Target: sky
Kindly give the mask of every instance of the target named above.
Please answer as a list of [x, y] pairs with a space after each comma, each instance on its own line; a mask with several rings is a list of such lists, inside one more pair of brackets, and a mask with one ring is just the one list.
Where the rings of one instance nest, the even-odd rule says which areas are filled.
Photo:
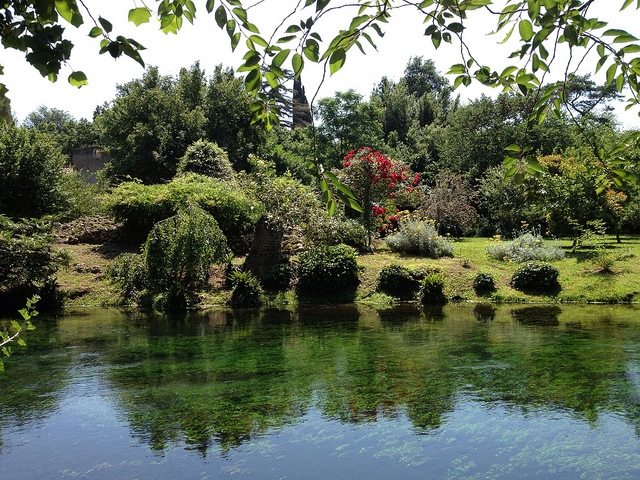
[[[99, 39], [88, 38], [88, 32], [93, 25], [90, 17], [84, 14], [85, 24], [78, 29], [68, 25], [65, 33], [75, 44], [70, 61], [64, 66], [56, 83], [49, 82], [24, 60], [24, 53], [9, 49], [3, 50], [0, 62], [4, 67], [4, 75], [0, 79], [7, 86], [14, 116], [20, 121], [41, 105], [66, 111], [76, 118], [92, 118], [95, 108], [113, 99], [116, 94], [116, 86], [141, 77], [145, 70], [137, 63], [126, 56], [115, 60], [108, 55], [98, 55]], [[406, 9], [394, 14], [389, 24], [383, 26], [384, 38], [373, 37], [378, 51], [365, 44], [366, 56], [354, 48], [349, 53], [344, 67], [332, 77], [328, 73], [321, 85], [322, 69], [307, 62], [302, 77], [308, 99], [332, 96], [337, 91], [355, 90], [367, 99], [374, 87], [385, 76], [395, 81], [400, 79], [410, 58], [417, 56], [433, 60], [440, 73], [446, 73], [451, 65], [460, 62], [460, 46], [444, 44], [436, 51], [428, 37], [423, 36], [423, 19], [412, 10]], [[198, 61], [206, 73], [212, 73], [217, 64], [235, 68], [241, 64], [243, 51], [240, 45], [236, 53], [232, 53], [227, 35], [218, 28], [212, 15], [206, 13], [203, 0], [195, 2], [199, 10], [193, 26], [185, 21], [179, 34], [164, 35], [155, 20], [137, 27], [126, 20], [129, 9], [137, 6], [135, 0], [83, 0], [95, 19], [102, 15], [114, 24], [114, 33], [136, 39], [147, 48], [142, 53], [147, 66], [157, 66], [163, 75], [175, 75], [183, 67], [189, 67]], [[476, 19], [469, 22], [468, 40], [482, 61], [497, 70], [507, 67], [507, 56], [514, 48], [508, 44], [498, 45], [503, 35], [487, 35], [495, 25], [495, 19], [481, 12]], [[640, 12], [631, 7], [621, 13], [617, 11], [623, 0], [597, 0], [590, 13], [609, 22], [611, 27], [627, 29], [632, 34], [640, 24]], [[249, 10], [249, 20], [257, 25], [263, 33], [269, 32], [296, 4], [298, 0], [267, 0]], [[324, 41], [328, 43], [337, 29], [346, 27], [352, 15], [342, 13], [332, 16], [327, 25], [318, 25]], [[484, 94], [496, 97], [499, 91], [475, 83], [470, 87], [460, 87], [457, 91], [464, 102]], [[620, 121], [627, 127], [640, 127], [640, 120], [635, 111], [624, 112], [624, 103], [619, 102], [616, 112]], [[78, 89], [69, 85], [66, 79], [73, 70], [82, 70], [87, 76], [90, 84]], [[257, 2], [245, 1], [245, 6]]]

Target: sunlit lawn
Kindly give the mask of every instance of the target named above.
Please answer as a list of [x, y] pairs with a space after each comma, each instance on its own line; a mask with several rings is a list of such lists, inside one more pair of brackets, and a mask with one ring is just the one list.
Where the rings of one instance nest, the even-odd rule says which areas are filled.
[[[450, 299], [454, 298], [465, 301], [476, 301], [481, 300], [515, 302], [609, 302], [638, 301], [636, 297], [640, 292], [640, 236], [624, 236], [620, 244], [616, 243], [615, 237], [606, 237], [606, 251], [621, 253], [625, 260], [615, 262], [610, 272], [600, 271], [592, 260], [596, 251], [592, 248], [585, 248], [571, 254], [571, 240], [560, 240], [559, 245], [567, 252], [566, 259], [552, 263], [559, 269], [561, 290], [556, 296], [527, 295], [510, 287], [510, 280], [513, 273], [521, 264], [499, 261], [489, 258], [485, 252], [489, 240], [485, 238], [465, 238], [456, 240], [454, 258], [430, 259], [393, 253], [381, 242], [376, 246], [375, 253], [361, 256], [360, 263], [365, 267], [359, 292], [359, 299], [365, 299], [373, 294], [377, 274], [383, 266], [396, 263], [412, 268], [423, 267], [439, 267], [446, 276], [447, 280], [445, 292]], [[488, 297], [478, 297], [473, 290], [473, 281], [476, 273], [490, 273], [495, 279], [497, 290]]]

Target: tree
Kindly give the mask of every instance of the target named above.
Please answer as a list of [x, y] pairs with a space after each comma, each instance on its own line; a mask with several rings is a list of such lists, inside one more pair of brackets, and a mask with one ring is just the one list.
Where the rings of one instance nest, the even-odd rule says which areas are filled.
[[[179, 161], [184, 155], [188, 146], [205, 135], [206, 118], [201, 108], [189, 108], [194, 98], [187, 89], [178, 87], [187, 83], [185, 72], [181, 72], [183, 83], [177, 83], [173, 77], [161, 76], [157, 68], [150, 67], [141, 78], [119, 86], [117, 96], [95, 120], [101, 125], [103, 146], [109, 148], [113, 161], [110, 170], [111, 175], [117, 178], [134, 177], [148, 184], [166, 182], [175, 175]], [[183, 98], [180, 93], [188, 95]], [[197, 64], [193, 69], [198, 70]], [[192, 73], [197, 77], [197, 72]]]
[[550, 117], [540, 124], [529, 125], [527, 119], [531, 108], [535, 101], [534, 96], [523, 96], [514, 92], [502, 93], [495, 99], [483, 95], [479, 98], [460, 108], [450, 116], [449, 121], [444, 133], [444, 141], [437, 145], [441, 169], [443, 165], [457, 172], [467, 173], [470, 179], [481, 177], [486, 169], [501, 164], [505, 156], [505, 145], [527, 143], [532, 150], [542, 155], [552, 154], [555, 148], [564, 149], [573, 142], [572, 130], [554, 117]]
[[312, 123], [312, 116], [308, 100], [305, 93], [305, 89], [302, 83], [300, 76], [293, 78], [293, 96], [292, 127], [306, 127]]
[[428, 196], [419, 208], [419, 212], [422, 217], [435, 221], [438, 232], [442, 235], [446, 234], [459, 237], [468, 232], [474, 225], [478, 215], [472, 204], [474, 194], [468, 182], [460, 175], [444, 170], [437, 176], [435, 186], [430, 190]]
[[376, 148], [382, 147], [382, 127], [379, 121], [380, 111], [370, 102], [363, 102], [363, 97], [352, 89], [345, 92], [336, 92], [334, 96], [321, 99], [318, 104], [315, 114], [320, 123], [317, 129], [318, 143], [318, 157], [325, 166], [337, 166], [349, 151], [362, 145], [371, 145]]
[[[393, 14], [399, 9], [414, 8], [427, 24], [425, 34], [437, 49], [444, 43], [460, 43], [460, 59], [447, 72], [456, 75], [454, 87], [470, 84], [474, 80], [491, 87], [498, 87], [534, 95], [535, 100], [526, 123], [531, 125], [552, 113], [560, 116], [562, 105], [567, 103], [566, 87], [572, 74], [588, 63], [594, 72], [605, 70], [607, 85], [614, 84], [618, 92], [629, 86], [628, 107], [640, 106], [640, 84], [638, 80], [640, 59], [637, 37], [591, 16], [589, 10], [596, 0], [511, 0], [496, 8], [491, 0], [452, 1], [448, 0], [380, 1], [357, 0], [335, 4], [325, 0], [307, 0], [286, 11], [272, 34], [265, 34], [252, 22], [242, 0], [206, 0], [206, 11], [213, 14], [219, 27], [227, 31], [233, 50], [245, 39], [246, 52], [238, 71], [246, 74], [244, 81], [245, 89], [255, 97], [252, 109], [254, 119], [261, 120], [269, 127], [278, 122], [277, 109], [261, 91], [264, 78], [274, 89], [285, 80], [284, 68], [288, 64], [297, 76], [303, 72], [305, 62], [322, 63], [333, 74], [339, 71], [353, 46], [363, 51], [366, 44], [375, 47], [374, 35], [383, 36], [382, 25], [393, 20]], [[64, 35], [62, 20], [78, 28], [84, 19], [76, 0], [5, 1], [0, 11], [0, 24], [3, 46], [26, 51], [26, 59], [45, 76], [55, 80], [62, 64], [70, 57], [73, 45]], [[500, 71], [480, 62], [466, 36], [474, 21], [482, 21], [488, 31], [503, 34], [517, 44], [510, 57], [512, 64]], [[149, 22], [152, 16], [158, 17], [163, 32], [177, 32], [185, 19], [193, 23], [196, 13], [195, 3], [185, 0], [157, 0], [157, 13], [145, 5], [129, 10], [129, 19], [137, 25]], [[89, 33], [93, 38], [100, 38], [100, 53], [108, 53], [114, 57], [126, 55], [144, 65], [140, 52], [143, 48], [136, 40], [114, 35], [111, 23], [100, 16]], [[627, 146], [640, 140], [640, 131], [615, 148], [595, 152], [600, 169], [606, 174], [600, 177], [598, 189], [602, 189], [612, 182], [621, 185], [633, 178], [627, 170], [616, 167], [625, 160], [621, 154]], [[522, 179], [524, 175], [539, 172], [541, 168], [532, 149], [524, 142], [510, 145], [505, 160], [507, 176]], [[568, 60], [558, 69], [564, 73], [561, 79], [545, 85], [545, 78], [561, 56], [558, 50], [566, 50]], [[316, 30], [333, 18], [337, 33], [325, 44]], [[83, 72], [73, 72], [68, 80], [79, 87], [87, 82]], [[489, 12], [496, 21], [478, 20], [477, 11]], [[633, 0], [620, 0], [621, 11], [629, 8]], [[7, 90], [0, 85], [0, 94]]]
[[380, 151], [375, 151], [370, 147], [361, 147], [357, 150], [351, 150], [344, 158], [341, 170], [335, 172], [342, 183], [348, 187], [362, 209], [361, 221], [368, 235], [369, 246], [376, 226], [375, 221], [376, 216], [384, 216], [389, 206], [393, 207], [398, 206], [404, 207], [416, 205], [401, 205], [399, 200], [410, 201], [406, 196], [417, 198], [416, 187], [420, 181], [420, 174], [413, 175], [408, 166], [402, 162], [385, 156]]
[[222, 65], [218, 65], [209, 80], [206, 89], [203, 107], [203, 111], [207, 121], [205, 137], [209, 140], [216, 143], [227, 151], [231, 162], [236, 170], [248, 169], [247, 159], [250, 153], [255, 153], [257, 149], [264, 141], [265, 132], [261, 125], [252, 124], [251, 96], [245, 91], [242, 80], [235, 76], [233, 69], [228, 68], [224, 69]]
[[50, 133], [54, 137], [61, 148], [63, 153], [70, 159], [74, 148], [78, 148], [92, 146], [98, 144], [99, 133], [97, 127], [91, 122], [85, 119], [78, 121], [69, 113], [55, 108], [51, 108], [41, 105], [38, 109], [28, 114], [24, 120], [23, 125], [28, 128]]
[[66, 199], [62, 190], [65, 159], [54, 137], [47, 133], [23, 128], [8, 124], [0, 125], [0, 213], [17, 218], [32, 218], [61, 212], [66, 207]]

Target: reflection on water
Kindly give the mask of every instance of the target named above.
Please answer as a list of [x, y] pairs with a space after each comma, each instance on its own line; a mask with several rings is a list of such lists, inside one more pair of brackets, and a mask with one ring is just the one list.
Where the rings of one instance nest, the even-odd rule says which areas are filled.
[[411, 305], [384, 310], [349, 305], [281, 311], [217, 311], [176, 317], [117, 314], [108, 310], [39, 321], [26, 350], [6, 361], [7, 371], [0, 376], [0, 478], [225, 478], [229, 476], [248, 478], [510, 478], [521, 475], [543, 478], [637, 478], [640, 474], [640, 323], [637, 307], [591, 307], [458, 305], [428, 311]]

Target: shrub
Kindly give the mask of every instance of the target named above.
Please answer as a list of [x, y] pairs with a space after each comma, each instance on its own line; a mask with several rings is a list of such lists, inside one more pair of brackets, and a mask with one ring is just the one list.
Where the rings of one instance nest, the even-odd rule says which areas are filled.
[[126, 302], [140, 303], [144, 303], [143, 299], [144, 295], [148, 288], [147, 271], [143, 255], [141, 254], [125, 253], [117, 256], [107, 267], [105, 271], [106, 276], [120, 289], [122, 296]]
[[623, 261], [630, 257], [628, 249], [621, 251], [615, 249], [613, 250], [608, 250], [602, 243], [600, 246], [596, 247], [595, 252], [589, 260], [599, 272], [612, 272], [612, 269], [616, 262]]
[[300, 254], [298, 272], [298, 290], [304, 293], [311, 294], [331, 293], [347, 289], [355, 288], [359, 284], [357, 258], [355, 250], [347, 245], [342, 244], [335, 246], [324, 246], [314, 247]]
[[260, 306], [262, 303], [263, 290], [258, 279], [254, 275], [249, 272], [239, 271], [234, 271], [231, 275], [231, 280], [233, 287], [231, 299], [231, 306], [235, 308], [248, 308]]
[[286, 290], [290, 285], [292, 273], [290, 263], [282, 263], [270, 269], [264, 280], [264, 287], [270, 290]]
[[215, 143], [204, 140], [198, 140], [188, 147], [184, 155], [178, 165], [177, 174], [180, 175], [188, 172], [224, 180], [231, 180], [234, 173], [232, 165], [225, 150], [221, 148]]
[[328, 216], [325, 214], [320, 213], [312, 216], [304, 227], [304, 233], [305, 243], [309, 246], [346, 244], [358, 249], [365, 245], [367, 236], [364, 226], [354, 220], [337, 216]]
[[66, 252], [56, 252], [52, 247], [52, 239], [51, 234], [52, 225], [50, 221], [38, 221], [34, 220], [15, 222], [0, 214], [0, 310], [12, 311], [23, 306], [25, 299], [38, 294], [41, 298], [40, 305], [44, 308], [58, 307], [61, 300], [55, 275], [59, 268], [68, 264], [70, 258]]
[[61, 186], [65, 199], [65, 208], [60, 219], [69, 220], [73, 220], [85, 216], [95, 215], [99, 213], [103, 210], [103, 189], [100, 185], [88, 183], [79, 172], [69, 169], [65, 169], [61, 179]]
[[402, 299], [414, 298], [421, 284], [419, 277], [424, 276], [418, 272], [414, 272], [404, 266], [396, 265], [390, 265], [382, 267], [377, 279], [377, 290]]
[[122, 289], [122, 294], [127, 300], [139, 302], [145, 298], [145, 294], [153, 295], [154, 306], [159, 309], [187, 308], [193, 305], [197, 300], [194, 293], [206, 286], [211, 264], [228, 260], [228, 252], [226, 240], [215, 219], [197, 206], [190, 205], [180, 210], [178, 214], [156, 224], [144, 244], [142, 254], [136, 255], [126, 254], [119, 256], [107, 272], [112, 281]]
[[559, 272], [556, 267], [547, 263], [531, 262], [527, 262], [515, 271], [511, 279], [511, 285], [514, 289], [521, 290], [527, 290], [544, 293], [552, 291], [558, 287], [558, 281]]
[[47, 214], [59, 213], [66, 208], [65, 196], [62, 191], [63, 171], [65, 158], [52, 135], [31, 129], [21, 128], [3, 122], [0, 126], [0, 213], [16, 218], [40, 217]]
[[438, 226], [438, 231], [443, 234], [448, 233], [454, 236], [459, 237], [471, 230], [479, 216], [472, 205], [473, 191], [468, 182], [459, 174], [444, 170], [437, 176], [435, 185], [430, 191], [428, 196], [419, 208], [423, 217], [433, 219]]
[[492, 275], [487, 273], [477, 273], [474, 279], [473, 288], [477, 294], [482, 294], [491, 292], [495, 290], [495, 281]]
[[541, 235], [537, 233], [526, 232], [521, 234], [512, 241], [504, 242], [499, 235], [494, 236], [487, 247], [487, 255], [491, 258], [504, 261], [522, 262], [534, 260], [541, 261], [552, 261], [564, 259], [565, 254], [563, 249], [557, 244], [550, 245], [544, 241]]
[[405, 220], [401, 218], [399, 224], [397, 232], [386, 237], [386, 243], [393, 252], [409, 253], [432, 258], [439, 258], [443, 256], [453, 256], [454, 247], [452, 242], [438, 234], [434, 226], [433, 221], [419, 220], [414, 217], [410, 217]]
[[150, 233], [144, 247], [144, 258], [150, 287], [154, 292], [169, 291], [180, 286], [193, 292], [207, 284], [209, 269], [213, 263], [220, 262], [226, 259], [228, 255], [226, 239], [214, 218], [195, 205], [189, 205], [176, 215], [156, 224]]
[[117, 221], [123, 222], [128, 231], [141, 239], [145, 238], [155, 223], [175, 215], [181, 207], [186, 205], [188, 201], [195, 203], [215, 218], [221, 228], [226, 234], [243, 233], [256, 223], [262, 213], [259, 202], [249, 198], [242, 190], [232, 183], [193, 174], [188, 174], [175, 178], [171, 183], [160, 185], [144, 185], [134, 182], [129, 182], [119, 185], [106, 199], [107, 208], [111, 211]]
[[445, 279], [444, 274], [437, 272], [432, 272], [427, 274], [421, 282], [419, 293], [419, 298], [422, 303], [426, 305], [438, 305], [446, 303], [446, 298], [444, 294]]

